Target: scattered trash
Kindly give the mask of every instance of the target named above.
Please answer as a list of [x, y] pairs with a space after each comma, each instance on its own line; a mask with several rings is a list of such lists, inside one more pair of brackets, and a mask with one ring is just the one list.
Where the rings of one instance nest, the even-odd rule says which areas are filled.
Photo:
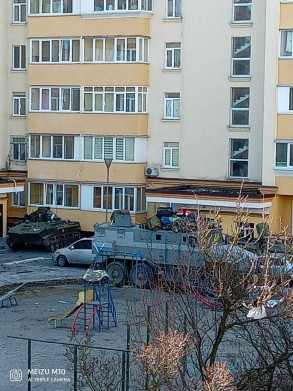
[[62, 300], [59, 300], [58, 303], [62, 303], [67, 304], [67, 302]]

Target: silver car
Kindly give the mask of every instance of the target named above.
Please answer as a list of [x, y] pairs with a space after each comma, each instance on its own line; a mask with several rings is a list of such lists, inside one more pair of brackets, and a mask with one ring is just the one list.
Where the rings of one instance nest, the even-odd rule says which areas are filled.
[[90, 265], [94, 262], [95, 254], [92, 253], [92, 248], [93, 238], [83, 238], [79, 240], [66, 247], [58, 250], [53, 254], [53, 261], [58, 265], [62, 267], [66, 266], [69, 264], [83, 264]]

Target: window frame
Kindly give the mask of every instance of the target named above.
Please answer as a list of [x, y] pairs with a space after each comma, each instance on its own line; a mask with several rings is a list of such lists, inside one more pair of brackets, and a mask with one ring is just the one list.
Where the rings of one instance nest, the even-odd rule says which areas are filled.
[[153, 7], [152, 0], [116, 0], [118, 1], [112, 0], [95, 0], [93, 6], [93, 12], [97, 14], [107, 12], [136, 12], [141, 11], [148, 12], [152, 12]]
[[[181, 96], [180, 92], [165, 92], [164, 95], [164, 119], [167, 120], [179, 120], [180, 118], [181, 100]], [[170, 115], [167, 115], [169, 110], [168, 106], [168, 102], [170, 102]], [[178, 105], [177, 109], [175, 106], [176, 102]], [[179, 115], [175, 115], [177, 110]], [[170, 96], [172, 95], [178, 95], [176, 96]]]
[[[135, 137], [122, 137], [116, 136], [118, 137], [106, 136], [93, 136], [89, 135], [89, 136], [86, 135], [82, 137], [82, 145], [83, 149], [82, 156], [82, 160], [87, 161], [98, 161], [102, 162], [106, 158], [112, 158], [114, 162], [121, 162], [125, 163], [129, 162], [131, 163], [135, 161], [135, 156], [136, 142]], [[118, 140], [123, 140], [123, 158], [121, 159], [117, 158], [118, 153], [117, 152], [118, 145]], [[106, 149], [105, 142], [108, 141], [109, 143], [112, 138], [112, 154], [106, 157]], [[99, 158], [95, 158], [95, 152], [97, 147], [98, 139], [99, 141], [101, 150], [100, 151], [101, 154]], [[130, 146], [126, 144], [130, 144], [132, 158], [127, 160], [127, 148]], [[86, 142], [90, 142], [91, 151], [87, 150], [86, 152]], [[85, 157], [86, 153], [91, 154], [91, 158]]]
[[[42, 39], [30, 39], [30, 63], [37, 64], [46, 64], [50, 63], [55, 64], [77, 63], [81, 63], [81, 58], [82, 40], [78, 37], [74, 38], [62, 37], [64, 38]], [[65, 42], [69, 42], [69, 59], [63, 59], [63, 50]], [[48, 47], [48, 51], [49, 59], [44, 61], [44, 44], [47, 43]], [[74, 60], [74, 56], [78, 48], [78, 59]], [[78, 42], [78, 47], [77, 49], [73, 46]], [[37, 48], [38, 56], [35, 55], [34, 50], [36, 50]], [[57, 55], [58, 60], [54, 60], [54, 55]], [[56, 53], [56, 43], [58, 49]]]
[[[133, 213], [146, 211], [146, 200], [145, 193], [146, 187], [140, 187], [120, 185], [117, 184], [109, 187], [109, 193], [108, 202], [109, 204], [107, 209], [110, 211], [117, 209], [116, 201], [117, 201], [116, 195], [119, 195], [119, 209], [127, 209]], [[107, 185], [98, 185], [96, 186], [92, 186], [92, 191], [91, 195], [92, 201], [92, 210], [101, 211], [106, 211]], [[94, 207], [95, 189], [99, 189], [100, 199], [100, 207]], [[132, 195], [127, 193], [128, 190], [133, 191]], [[127, 207], [132, 204], [132, 208], [130, 209]], [[142, 207], [138, 210], [138, 204]], [[138, 203], [138, 197], [140, 198]], [[118, 191], [116, 194], [116, 190]]]
[[[13, 45], [13, 47], [12, 54], [13, 52], [12, 59], [12, 70], [17, 71], [21, 71], [26, 70], [26, 46], [24, 45]], [[17, 62], [17, 57], [16, 53], [17, 49], [19, 51], [18, 56], [18, 60]], [[19, 64], [17, 64], [18, 61]]]
[[[72, 14], [73, 12], [73, 0], [67, 0], [69, 8], [71, 8], [71, 10], [66, 12], [65, 3], [64, 1], [60, 0], [60, 11], [56, 12], [53, 12], [53, 5], [56, 0], [48, 0], [49, 2], [48, 12], [43, 11], [43, 9], [42, 4], [43, 4], [42, 0], [30, 0], [29, 5], [29, 14], [30, 16], [35, 15], [41, 15], [45, 14], [46, 15], [51, 14], [55, 15], [64, 14]], [[36, 4], [35, 5], [38, 10], [38, 12], [32, 12], [32, 3]]]
[[[27, 138], [23, 136], [14, 136], [14, 135], [10, 137], [10, 142], [11, 152], [10, 157], [11, 161], [18, 163], [25, 163], [27, 160]], [[21, 157], [19, 158], [15, 158], [16, 147], [17, 149], [17, 155]], [[21, 156], [23, 155], [25, 156], [22, 160]]]
[[169, 19], [181, 19], [182, 17], [182, 0], [166, 0], [166, 18]]
[[[244, 37], [232, 37], [232, 56], [231, 73], [231, 77], [237, 78], [250, 77], [251, 71], [250, 67], [251, 65], [251, 36], [246, 36]], [[235, 57], [235, 41], [238, 39], [249, 39], [250, 40], [249, 45], [250, 50], [249, 57]], [[249, 71], [247, 74], [243, 73], [238, 73], [234, 72], [234, 67], [237, 62], [248, 62], [248, 65]]]
[[[279, 170], [293, 170], [293, 139], [292, 141], [286, 140], [276, 140], [275, 142], [274, 165], [274, 169]], [[286, 165], [277, 164], [277, 152], [278, 154], [277, 147], [281, 145], [286, 145]], [[292, 159], [290, 158], [291, 154], [291, 150], [292, 152]], [[292, 165], [290, 165], [290, 160], [292, 160]]]
[[[175, 169], [179, 169], [180, 163], [179, 161], [180, 157], [180, 146], [179, 142], [164, 142], [163, 145], [163, 168]], [[169, 160], [170, 158], [170, 162], [169, 165], [166, 161], [166, 153], [168, 152], [170, 153]], [[177, 157], [174, 156], [175, 152], [178, 154]], [[178, 162], [176, 166], [175, 160], [175, 158]], [[178, 144], [176, 145], [168, 145], [170, 144]]]
[[15, 92], [14, 94], [13, 92], [13, 99], [12, 116], [15, 117], [25, 117], [26, 115], [26, 97], [25, 93], [19, 93]]
[[[252, 0], [243, 0], [247, 2], [243, 3], [237, 3], [238, 0], [233, 0], [233, 15], [232, 19], [233, 23], [237, 23], [241, 24], [246, 23], [251, 23], [252, 19]], [[250, 18], [248, 19], [236, 19], [236, 13], [238, 9], [244, 8], [245, 7], [249, 7], [250, 9]]]
[[[165, 69], [169, 69], [167, 70], [174, 69], [181, 69], [181, 42], [166, 42], [165, 45]], [[176, 52], [179, 52], [179, 64], [177, 67], [176, 64]], [[171, 64], [170, 66], [168, 65], [169, 53], [170, 53], [171, 60]], [[176, 45], [177, 43], [178, 47], [168, 47], [168, 45]]]
[[[29, 155], [30, 159], [53, 160], [72, 161], [77, 160], [75, 154], [76, 156], [76, 152], [75, 141], [77, 136], [72, 135], [56, 134], [52, 135], [46, 134], [33, 134], [35, 135], [30, 135], [29, 140]], [[71, 138], [72, 144], [72, 158], [68, 157], [64, 157], [66, 156], [66, 138]], [[44, 144], [43, 142], [45, 138], [50, 139], [49, 150], [51, 156], [46, 156], [44, 153]], [[36, 140], [39, 139], [38, 144], [39, 148], [38, 153], [32, 153], [33, 146], [32, 144], [32, 140]], [[57, 153], [57, 149], [56, 138], [61, 138], [61, 144], [61, 156], [59, 156], [60, 147], [58, 150], [58, 157], [53, 156]], [[39, 156], [33, 156], [37, 154]]]
[[[49, 86], [30, 86], [30, 112], [59, 112], [76, 113], [80, 112], [81, 102], [81, 88], [74, 86], [57, 86], [53, 87]], [[58, 91], [58, 100], [52, 100], [52, 92], [56, 90]], [[35, 90], [39, 91], [38, 94], [38, 102], [33, 100], [33, 94]], [[56, 110], [52, 109], [52, 101], [58, 101], [58, 109]], [[79, 95], [79, 100], [75, 102], [74, 92], [78, 91]], [[38, 109], [32, 107], [35, 102], [39, 103], [38, 104]], [[72, 109], [77, 102], [78, 104], [78, 109]], [[68, 98], [67, 93], [69, 89], [69, 102], [65, 102]], [[68, 109], [64, 107], [65, 103], [69, 103]]]
[[[293, 58], [293, 29], [284, 29], [280, 30], [280, 50], [279, 54], [280, 58], [288, 59]], [[288, 37], [288, 34], [285, 40], [284, 34], [292, 33], [291, 34], [290, 40]], [[284, 48], [284, 52], [291, 52], [291, 54], [289, 55], [282, 54], [283, 50], [283, 46]], [[286, 50], [287, 45], [290, 45], [290, 49], [292, 50]], [[284, 42], [286, 39], [286, 45], [285, 42]]]
[[[48, 206], [70, 209], [80, 209], [80, 185], [75, 183], [46, 182], [30, 181], [28, 186], [29, 192], [29, 205]], [[66, 190], [74, 187], [77, 192], [77, 205], [66, 205]], [[36, 194], [40, 202], [32, 202], [32, 185], [38, 185], [41, 194]], [[54, 202], [50, 203], [46, 202], [50, 198]], [[58, 202], [58, 198], [60, 201], [60, 194], [62, 202]], [[50, 197], [46, 196], [51, 193]], [[48, 189], [50, 193], [47, 193]]]
[[[237, 138], [232, 138], [228, 141], [230, 142], [229, 155], [229, 178], [248, 178], [249, 176], [249, 139]], [[242, 140], [247, 143], [247, 158], [234, 158], [232, 157], [233, 149], [233, 142], [235, 141], [239, 141]], [[232, 162], [237, 162], [246, 163], [247, 167], [246, 166], [247, 174], [248, 175], [232, 175], [232, 173], [233, 167]], [[245, 151], [244, 149], [243, 152]]]
[[[231, 87], [231, 99], [230, 120], [230, 127], [237, 128], [248, 128], [250, 123], [250, 87]], [[241, 113], [247, 113], [247, 118], [246, 123], [240, 124], [242, 123], [235, 123], [234, 116], [238, 111], [239, 115]], [[237, 90], [248, 90], [248, 94], [247, 98], [245, 93], [244, 98], [242, 101], [238, 99], [238, 100], [234, 98], [234, 94]], [[248, 99], [248, 107], [235, 107], [235, 103], [237, 105], [242, 102], [243, 102]], [[236, 102], [239, 101], [238, 103]]]
[[15, 192], [12, 194], [11, 205], [13, 207], [18, 208], [22, 208], [26, 206], [25, 203], [25, 191], [21, 191], [23, 192]]
[[[27, 20], [27, 9], [26, 0], [22, 0], [22, 3], [15, 2], [18, 0], [13, 0], [13, 23], [21, 24], [25, 24]], [[23, 17], [24, 14], [24, 19], [22, 19]], [[18, 14], [18, 18], [17, 16]]]

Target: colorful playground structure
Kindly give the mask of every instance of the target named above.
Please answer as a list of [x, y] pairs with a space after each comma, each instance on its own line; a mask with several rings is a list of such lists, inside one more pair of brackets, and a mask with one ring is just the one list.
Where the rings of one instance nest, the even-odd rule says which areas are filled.
[[75, 335], [78, 329], [84, 331], [88, 335], [91, 329], [99, 331], [103, 328], [108, 328], [112, 325], [117, 326], [117, 316], [115, 307], [112, 296], [109, 278], [109, 275], [103, 270], [94, 270], [89, 268], [83, 276], [83, 290], [79, 292], [77, 301], [64, 313], [49, 317], [48, 320], [50, 323], [54, 323], [55, 328], [64, 326], [64, 320], [75, 314], [71, 328], [72, 335]]

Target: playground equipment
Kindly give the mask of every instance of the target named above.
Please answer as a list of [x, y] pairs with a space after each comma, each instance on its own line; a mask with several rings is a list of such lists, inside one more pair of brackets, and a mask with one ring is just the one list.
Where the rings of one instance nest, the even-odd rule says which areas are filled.
[[75, 334], [79, 328], [88, 335], [91, 329], [95, 329], [100, 332], [102, 328], [109, 328], [111, 324], [117, 325], [117, 318], [116, 311], [111, 292], [108, 274], [102, 270], [94, 270], [90, 268], [86, 272], [83, 277], [83, 290], [79, 292], [77, 301], [66, 311], [62, 314], [55, 315], [48, 318], [49, 322], [54, 323], [55, 328], [64, 326], [64, 320], [75, 314], [71, 328], [72, 333]]
[[83, 302], [75, 315], [71, 329], [72, 333], [75, 334], [79, 325], [88, 336], [91, 328], [100, 332], [103, 327], [109, 329], [111, 322], [117, 328], [117, 316], [115, 307], [111, 292], [109, 276], [104, 270], [96, 270], [89, 268], [83, 276]]
[[[16, 297], [16, 293], [19, 289], [25, 285], [25, 282], [14, 289], [1, 296], [0, 297], [0, 308], [2, 307], [17, 306], [18, 304]], [[5, 304], [6, 303], [8, 304]]]

